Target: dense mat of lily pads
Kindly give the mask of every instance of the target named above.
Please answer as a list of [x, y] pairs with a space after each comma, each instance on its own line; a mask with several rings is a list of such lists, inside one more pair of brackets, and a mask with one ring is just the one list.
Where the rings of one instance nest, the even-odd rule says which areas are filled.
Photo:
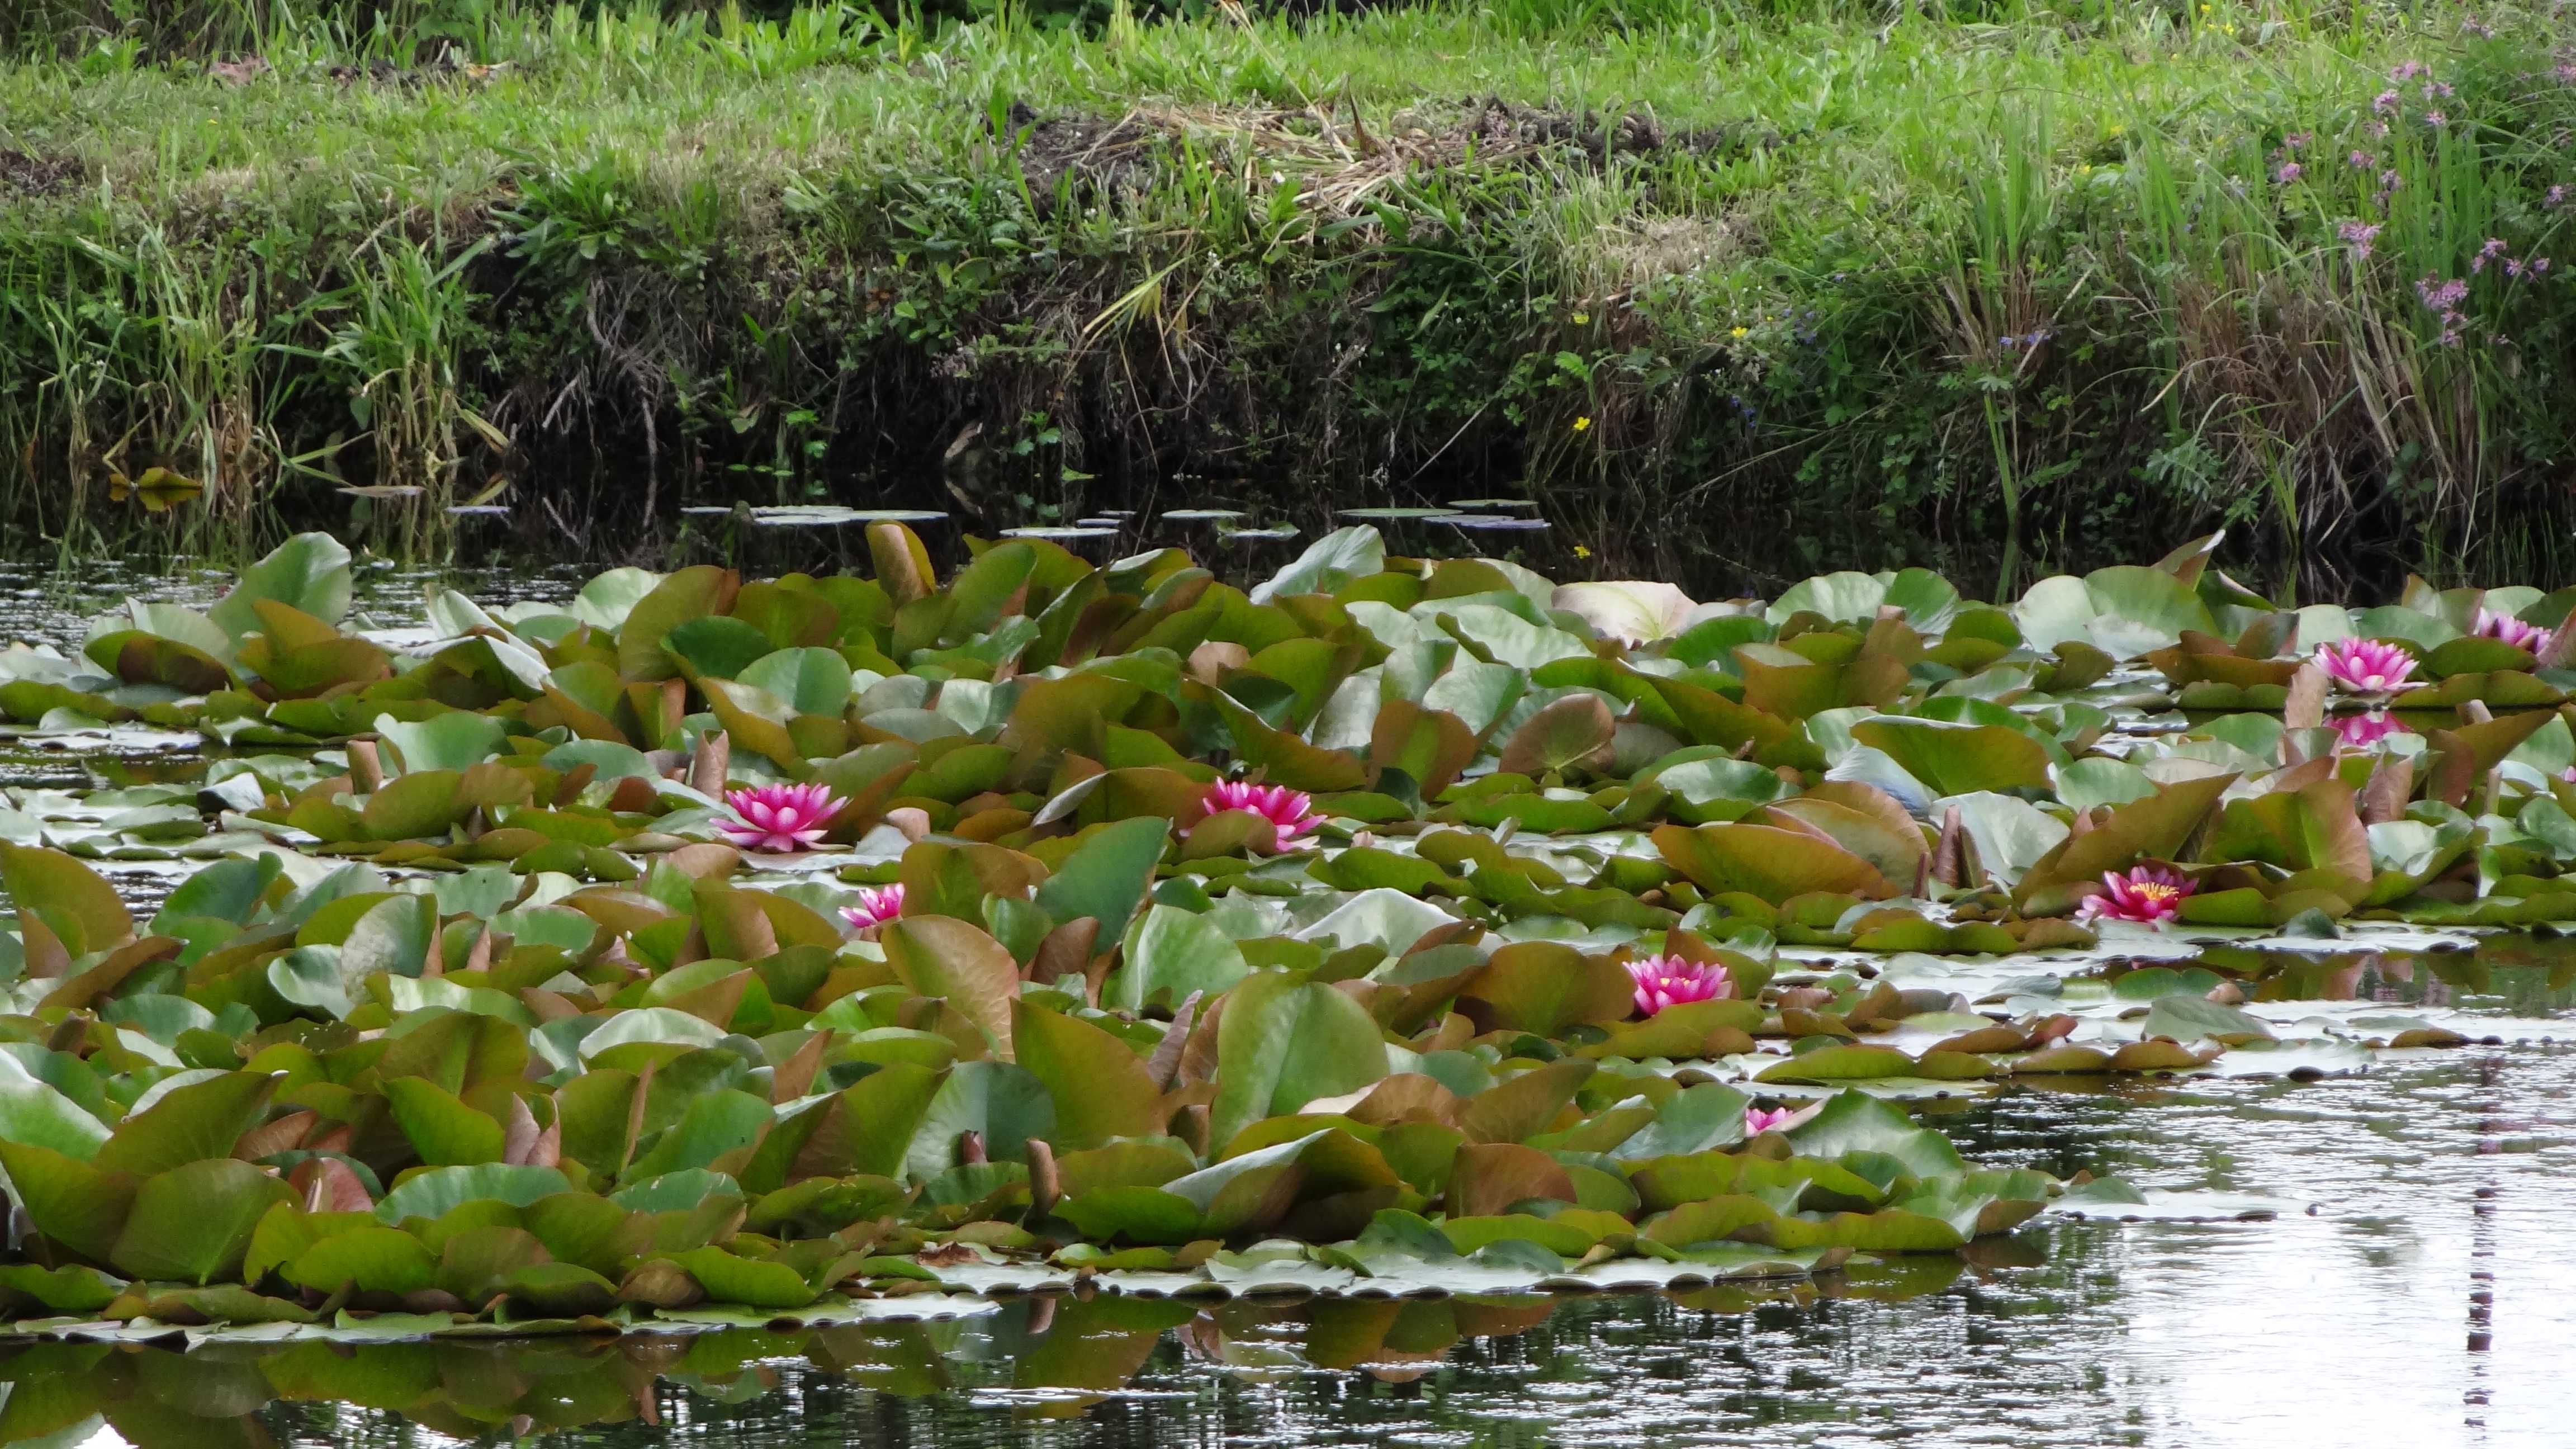
[[[746, 581], [719, 567], [604, 573], [569, 602], [494, 609], [436, 590], [425, 641], [349, 631], [350, 559], [326, 536], [292, 539], [204, 613], [142, 601], [98, 623], [81, 658], [19, 645], [0, 658], [0, 710], [39, 736], [122, 728], [194, 731], [218, 749], [200, 784], [14, 795], [0, 823], [0, 876], [19, 913], [0, 946], [0, 1166], [20, 1212], [0, 1308], [29, 1323], [613, 1322], [707, 1306], [826, 1317], [877, 1296], [1088, 1281], [1145, 1293], [1368, 1285], [1475, 1290], [1805, 1274], [1864, 1253], [1947, 1252], [2048, 1211], [2159, 1211], [2124, 1185], [1976, 1167], [1901, 1105], [1908, 1096], [2122, 1072], [2331, 1071], [2461, 1037], [2421, 1016], [2266, 1017], [2267, 958], [2168, 961], [2173, 928], [2296, 939], [2576, 920], [2576, 742], [2563, 715], [2576, 593], [2422, 588], [2385, 607], [2277, 609], [2207, 565], [2216, 541], [1981, 605], [1926, 572], [1818, 577], [1771, 601], [1695, 602], [1660, 584], [1551, 583], [1507, 561], [1390, 558], [1368, 528], [1339, 532], [1248, 593], [1168, 549], [1098, 569], [1038, 539], [987, 544], [943, 584], [913, 534], [873, 526], [874, 576]], [[109, 876], [175, 857], [205, 861], [140, 922]]]

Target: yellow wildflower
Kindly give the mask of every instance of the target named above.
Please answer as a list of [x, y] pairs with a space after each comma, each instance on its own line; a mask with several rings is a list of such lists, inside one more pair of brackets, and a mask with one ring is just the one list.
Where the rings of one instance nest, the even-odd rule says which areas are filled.
[[1737, 339], [1741, 339], [1749, 335], [1749, 327], [1738, 325], [1731, 329], [1730, 337]]
[[1588, 559], [1591, 555], [1591, 551], [1585, 545], [1578, 543], [1573, 546], [1574, 556], [1578, 559]]
[[1573, 431], [1580, 433], [1588, 430], [1592, 424], [1592, 419], [1588, 416], [1579, 416], [1572, 424]]

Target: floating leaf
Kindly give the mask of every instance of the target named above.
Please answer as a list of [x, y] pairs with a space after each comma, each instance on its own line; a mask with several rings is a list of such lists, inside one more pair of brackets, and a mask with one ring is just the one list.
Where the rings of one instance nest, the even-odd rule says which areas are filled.
[[250, 1163], [215, 1157], [194, 1161], [146, 1178], [139, 1187], [108, 1260], [121, 1271], [137, 1277], [178, 1280], [203, 1285], [237, 1274], [259, 1220], [273, 1207], [291, 1198], [287, 1184]]
[[1283, 596], [1311, 593], [1332, 594], [1357, 579], [1375, 575], [1383, 571], [1385, 556], [1384, 544], [1376, 528], [1362, 525], [1341, 528], [1318, 539], [1290, 564], [1250, 592], [1251, 602], [1263, 605]]
[[115, 947], [133, 938], [133, 919], [114, 889], [91, 869], [62, 852], [46, 848], [0, 843], [0, 882], [23, 914], [31, 912], [42, 921], [71, 956], [81, 956]]
[[110, 1134], [107, 1126], [55, 1087], [30, 1075], [15, 1057], [0, 1057], [0, 1140], [36, 1145], [82, 1161], [90, 1160]]
[[35, 1143], [0, 1137], [0, 1166], [6, 1166], [13, 1193], [39, 1232], [87, 1257], [102, 1261], [108, 1260], [141, 1183], [131, 1172], [103, 1170]]
[[1144, 1061], [1122, 1039], [1092, 1024], [1023, 1002], [1016, 1004], [1014, 1039], [1020, 1061], [1046, 1088], [1054, 1102], [1058, 1137], [1051, 1144], [1061, 1151], [1076, 1151], [1101, 1146], [1116, 1138], [1155, 1136], [1163, 1130], [1167, 1114], [1160, 1089], [1146, 1070]]
[[228, 1072], [174, 1088], [120, 1122], [90, 1161], [101, 1171], [126, 1173], [148, 1179], [198, 1161], [231, 1157], [235, 1143], [258, 1121], [277, 1088], [274, 1079], [252, 1072]]
[[210, 620], [237, 641], [261, 627], [255, 606], [262, 599], [284, 604], [326, 624], [336, 624], [349, 613], [353, 588], [351, 560], [347, 548], [326, 533], [296, 534], [266, 556], [244, 569], [238, 583], [209, 609]]
[[1939, 1132], [1913, 1124], [1902, 1111], [1865, 1093], [1846, 1090], [1831, 1096], [1817, 1115], [1787, 1133], [1798, 1153], [1830, 1160], [1843, 1159], [1856, 1152], [1889, 1158], [1920, 1179], [1963, 1170], [1965, 1164], [1947, 1138]]
[[467, 1105], [454, 1094], [422, 1077], [405, 1077], [387, 1081], [383, 1088], [393, 1117], [424, 1163], [437, 1166], [498, 1162], [504, 1154], [504, 1132], [500, 1121]]
[[1054, 1099], [1038, 1076], [1015, 1065], [993, 1061], [963, 1062], [951, 1070], [927, 1102], [903, 1158], [904, 1170], [916, 1180], [934, 1179], [958, 1164], [966, 1149], [964, 1139], [971, 1133], [993, 1161], [1025, 1161], [1029, 1139], [1044, 1138], [1057, 1129]]
[[2186, 1042], [2207, 1038], [2233, 1045], [2254, 1041], [2270, 1041], [2274, 1035], [2260, 1019], [2238, 1010], [2190, 995], [2159, 996], [2151, 1006], [2140, 1030], [2148, 1037], [2167, 1037]]
[[1103, 1002], [1114, 1008], [1135, 1011], [1152, 1004], [1176, 1006], [1194, 992], [1212, 994], [1230, 989], [1247, 977], [1250, 969], [1239, 947], [1204, 915], [1157, 903], [1137, 918], [1121, 945], [1121, 964], [1103, 988]]
[[1644, 581], [1618, 581], [1559, 585], [1554, 591], [1550, 606], [1583, 619], [1601, 637], [1637, 646], [1667, 638], [1678, 632], [1696, 606], [1686, 594], [1668, 583]]
[[1522, 942], [1497, 949], [1461, 993], [1489, 1013], [1494, 1026], [1556, 1037], [1575, 1025], [1617, 1022], [1632, 1013], [1635, 985], [1626, 970], [1604, 957], [1586, 957], [1568, 946], [1551, 942]]
[[287, 1281], [311, 1292], [328, 1294], [344, 1288], [374, 1294], [401, 1295], [420, 1292], [433, 1286], [438, 1265], [426, 1245], [411, 1234], [387, 1227], [360, 1227], [325, 1237], [300, 1253], [280, 1271]]
[[2049, 788], [2050, 758], [2039, 741], [2021, 730], [1995, 725], [1974, 725], [1926, 719], [1880, 718], [1861, 722], [1852, 728], [1852, 738], [1885, 752], [1914, 777], [1941, 795]]
[[888, 963], [905, 984], [921, 995], [946, 998], [956, 1009], [993, 1039], [998, 1057], [1007, 1062], [1013, 1055], [1012, 1009], [1019, 982], [1018, 964], [1007, 949], [977, 927], [948, 917], [907, 917], [884, 928], [881, 936]]
[[1813, 834], [1769, 826], [1737, 823], [1693, 827], [1665, 826], [1655, 830], [1653, 840], [1664, 861], [1708, 893], [1742, 892], [1777, 905], [1793, 896], [1823, 892], [1878, 898], [1895, 894], [1895, 887], [1863, 860], [1829, 840]]
[[1501, 752], [1500, 770], [1537, 777], [1575, 770], [1599, 770], [1609, 765], [1615, 724], [1607, 704], [1599, 695], [1577, 692], [1544, 707], [1516, 730]]
[[628, 681], [652, 681], [670, 677], [678, 671], [663, 647], [672, 631], [694, 619], [723, 613], [740, 587], [735, 574], [712, 565], [696, 565], [666, 576], [630, 607], [617, 629], [617, 670]]
[[2203, 824], [2235, 775], [2218, 774], [2162, 786], [2155, 795], [2116, 808], [2104, 823], [2082, 836], [2071, 836], [2026, 870], [2016, 894], [2024, 911], [2036, 915], [2071, 909], [2104, 872], [2125, 869], [2141, 859], [2171, 859]]
[[1148, 887], [1168, 840], [1169, 821], [1146, 816], [1117, 821], [1089, 835], [1037, 889], [1034, 902], [1059, 924], [1083, 918], [1098, 919], [1103, 939], [1123, 935]]
[[1219, 1089], [1211, 1126], [1211, 1141], [1228, 1142], [1254, 1121], [1295, 1111], [1317, 1098], [1334, 1096], [1376, 1083], [1388, 1073], [1385, 1045], [1376, 1023], [1356, 1001], [1328, 985], [1266, 972], [1249, 978], [1230, 994], [1219, 1028], [1217, 1055]]

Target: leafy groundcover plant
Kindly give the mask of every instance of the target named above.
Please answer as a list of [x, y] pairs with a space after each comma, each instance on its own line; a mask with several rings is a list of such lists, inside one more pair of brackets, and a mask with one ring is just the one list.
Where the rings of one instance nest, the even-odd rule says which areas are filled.
[[[2340, 1070], [2462, 1037], [2430, 1017], [2263, 1013], [2272, 967], [2186, 962], [2211, 939], [2284, 940], [2576, 920], [2576, 744], [2564, 717], [2570, 592], [2408, 589], [2395, 605], [2278, 610], [2208, 566], [2217, 540], [1983, 605], [1926, 572], [1823, 575], [1769, 602], [1677, 600], [1664, 585], [1550, 582], [1506, 561], [1393, 558], [1368, 528], [1337, 532], [1249, 593], [1169, 549], [1096, 568], [1041, 540], [984, 544], [944, 583], [900, 524], [876, 525], [873, 578], [611, 570], [565, 602], [494, 609], [433, 589], [429, 644], [397, 647], [351, 626], [348, 553], [318, 534], [292, 539], [204, 613], [141, 601], [99, 622], [78, 657], [21, 645], [0, 656], [0, 710], [39, 734], [158, 727], [228, 746], [196, 785], [12, 794], [0, 823], [0, 877], [19, 911], [0, 947], [0, 1165], [26, 1230], [0, 1274], [0, 1305], [34, 1332], [112, 1321], [491, 1332], [769, 1314], [828, 1321], [888, 1295], [1089, 1283], [1136, 1294], [1601, 1286], [1809, 1274], [1866, 1254], [1951, 1251], [2049, 1212], [2183, 1212], [2120, 1184], [1976, 1167], [1902, 1104], [2037, 1077]], [[201, 863], [141, 922], [108, 877], [173, 859]]]

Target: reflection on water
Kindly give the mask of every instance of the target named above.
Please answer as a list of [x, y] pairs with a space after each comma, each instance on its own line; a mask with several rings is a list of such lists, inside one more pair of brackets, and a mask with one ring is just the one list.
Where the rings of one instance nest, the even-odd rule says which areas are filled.
[[620, 1340], [219, 1347], [192, 1354], [100, 1345], [30, 1345], [1, 1362], [0, 1442], [366, 1445], [425, 1442], [406, 1423], [465, 1440], [534, 1437], [548, 1444], [899, 1445], [1978, 1445], [2405, 1446], [2562, 1444], [2576, 1395], [2561, 1359], [2576, 1336], [2576, 1260], [2564, 1226], [2576, 1165], [2576, 1051], [2532, 1048], [2447, 1053], [2324, 1083], [2232, 1080], [1946, 1103], [1936, 1119], [1982, 1158], [2127, 1175], [2147, 1185], [2277, 1192], [2291, 1200], [2279, 1221], [2229, 1225], [2056, 1223], [1960, 1258], [1910, 1259], [1792, 1288], [1602, 1297], [1184, 1304], [1116, 1298], [1023, 1299], [966, 1320]]
[[2254, 1002], [2357, 1001], [2421, 1008], [2450, 1009], [2520, 1018], [2546, 1017], [2576, 1006], [2576, 938], [2553, 931], [2487, 936], [2475, 941], [2414, 952], [2359, 946], [2343, 951], [2291, 953], [2227, 945], [2207, 949], [2195, 964], [2235, 983]]

